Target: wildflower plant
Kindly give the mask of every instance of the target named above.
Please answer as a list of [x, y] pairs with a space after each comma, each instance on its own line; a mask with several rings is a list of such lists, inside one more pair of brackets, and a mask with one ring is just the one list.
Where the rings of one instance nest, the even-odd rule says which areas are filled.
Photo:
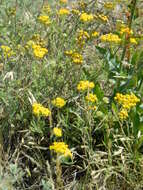
[[143, 78], [143, 20], [142, 16], [143, 4], [140, 0], [119, 0], [107, 1], [79, 0], [75, 1], [63, 0], [48, 1], [38, 0], [8, 1], [10, 0], [0, 1], [0, 115], [0, 168], [1, 174], [0, 189], [49, 189], [54, 190], [83, 189], [105, 189], [109, 190], [116, 189], [139, 190], [143, 189], [143, 177], [142, 173], [143, 167]]

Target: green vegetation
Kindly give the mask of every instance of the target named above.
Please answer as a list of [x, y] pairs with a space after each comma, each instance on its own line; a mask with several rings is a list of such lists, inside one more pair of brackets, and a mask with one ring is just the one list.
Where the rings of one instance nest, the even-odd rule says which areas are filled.
[[69, 1], [65, 0], [46, 1], [42, 0], [0, 0], [0, 7], [0, 151], [1, 155], [0, 162], [0, 190], [106, 190], [143, 190], [143, 17], [143, 2], [139, 0], [114, 0], [110, 1], [86, 0]]

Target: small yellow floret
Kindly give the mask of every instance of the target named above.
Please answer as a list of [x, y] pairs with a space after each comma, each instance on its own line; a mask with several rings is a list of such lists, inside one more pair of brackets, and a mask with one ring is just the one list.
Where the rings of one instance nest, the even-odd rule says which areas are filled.
[[106, 15], [101, 14], [97, 16], [99, 17], [98, 18], [103, 21], [106, 22], [108, 22], [108, 17]]
[[93, 89], [95, 85], [94, 84], [93, 82], [90, 82], [86, 80], [87, 81], [80, 81], [78, 85], [77, 86], [77, 90], [82, 91], [89, 89]]
[[93, 21], [94, 17], [92, 14], [88, 14], [84, 12], [84, 14], [83, 12], [80, 16], [80, 20], [83, 22], [88, 22]]
[[91, 36], [94, 37], [98, 37], [99, 36], [99, 32], [93, 31], [95, 32], [92, 32]]
[[49, 51], [45, 48], [43, 48], [39, 45], [33, 44], [32, 46], [33, 52], [35, 56], [35, 57], [39, 58], [43, 58], [48, 52]]
[[41, 116], [39, 115], [44, 116], [50, 116], [51, 115], [51, 111], [47, 108], [43, 107], [42, 105], [38, 103], [34, 103], [32, 106], [33, 112], [36, 116]]
[[53, 129], [53, 134], [58, 137], [61, 137], [62, 136], [62, 132], [61, 128], [55, 127]]
[[128, 113], [126, 109], [121, 109], [121, 110], [118, 115], [120, 116], [118, 117], [122, 120], [124, 120], [128, 118]]
[[49, 16], [45, 15], [40, 15], [38, 18], [38, 20], [42, 23], [46, 25], [49, 25], [51, 22]]
[[97, 101], [97, 97], [96, 94], [90, 93], [85, 97], [86, 99], [86, 100], [93, 103]]
[[50, 148], [49, 146], [50, 150], [53, 150], [57, 153], [65, 157], [71, 157], [72, 159], [72, 154], [69, 148], [68, 149], [68, 145], [63, 142], [54, 142], [52, 146], [51, 144]]
[[58, 13], [60, 15], [69, 15], [70, 13], [70, 11], [69, 10], [65, 8], [61, 8]]
[[1, 50], [2, 48], [5, 59], [7, 56], [8, 58], [14, 55], [14, 53], [10, 47], [9, 46], [1, 45]]
[[135, 38], [130, 38], [130, 43], [133, 44], [137, 45], [138, 44]]
[[67, 0], [60, 0], [60, 3], [67, 3], [69, 1]]
[[105, 42], [116, 43], [120, 43], [121, 41], [121, 40], [118, 35], [110, 33], [109, 34], [101, 35], [100, 40], [101, 38], [101, 41]]
[[62, 108], [66, 103], [66, 102], [63, 98], [59, 97], [58, 97], [52, 101], [52, 104], [57, 107], [60, 108]]

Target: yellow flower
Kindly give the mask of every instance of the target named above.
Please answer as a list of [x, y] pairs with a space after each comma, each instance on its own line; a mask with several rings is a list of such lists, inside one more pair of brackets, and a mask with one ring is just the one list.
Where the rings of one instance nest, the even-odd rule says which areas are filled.
[[135, 38], [130, 38], [130, 43], [137, 45], [138, 44]]
[[58, 97], [52, 101], [52, 104], [57, 107], [60, 108], [62, 108], [66, 103], [66, 102], [63, 98], [59, 97]]
[[128, 115], [128, 113], [126, 109], [121, 109], [121, 110], [118, 115], [120, 116], [118, 117], [122, 120], [123, 120], [127, 119]]
[[114, 7], [114, 3], [110, 2], [106, 2], [104, 5], [105, 8], [109, 9], [113, 9]]
[[39, 58], [43, 58], [48, 52], [49, 51], [45, 48], [43, 48], [39, 45], [34, 44], [32, 45], [34, 56], [35, 54], [35, 57]]
[[45, 4], [42, 9], [42, 12], [49, 13], [51, 12], [51, 9], [49, 5], [47, 4]]
[[68, 50], [64, 52], [66, 54], [64, 55], [71, 56], [72, 56], [73, 52], [72, 50]]
[[89, 34], [87, 34], [89, 33], [83, 30], [81, 30], [78, 32], [77, 41], [78, 45], [82, 48], [84, 45], [86, 40], [90, 38]]
[[120, 43], [121, 41], [121, 40], [118, 36], [118, 35], [110, 33], [109, 34], [101, 35], [100, 40], [101, 38], [101, 41], [105, 42], [116, 43]]
[[86, 80], [87, 81], [80, 81], [78, 85], [77, 86], [77, 90], [82, 91], [90, 89], [93, 89], [95, 85], [94, 84], [93, 82], [90, 82]]
[[93, 111], [97, 110], [97, 108], [94, 104], [94, 106], [90, 106], [89, 105], [88, 110], [93, 110]]
[[70, 11], [69, 10], [65, 8], [61, 8], [58, 13], [60, 15], [69, 15], [70, 13]]
[[67, 3], [69, 1], [67, 0], [60, 0], [60, 3]]
[[51, 111], [47, 108], [43, 107], [41, 104], [37, 103], [33, 103], [32, 107], [33, 111], [33, 113], [37, 116], [41, 116], [39, 115], [44, 116], [50, 116], [51, 115]]
[[95, 37], [99, 36], [99, 32], [93, 31], [95, 32], [92, 32], [91, 36], [94, 37]]
[[58, 137], [61, 137], [62, 136], [62, 132], [61, 128], [54, 127], [53, 132], [54, 135]]
[[84, 12], [84, 14], [83, 12], [80, 16], [80, 20], [83, 22], [88, 22], [93, 21], [94, 17], [92, 14], [88, 14]]
[[76, 15], [79, 15], [80, 13], [81, 12], [77, 9], [72, 9], [72, 13]]
[[1, 45], [1, 50], [2, 48], [5, 59], [7, 56], [8, 58], [14, 55], [14, 53], [10, 47], [9, 46]]
[[38, 18], [38, 20], [42, 23], [46, 25], [49, 25], [51, 22], [49, 16], [45, 15], [40, 15]]
[[102, 14], [101, 14], [97, 16], [99, 17], [98, 18], [105, 22], [108, 22], [108, 17]]
[[83, 63], [83, 59], [82, 55], [76, 52], [74, 52], [71, 57], [72, 57], [72, 59], [73, 63], [78, 64], [82, 64]]
[[120, 33], [121, 35], [126, 34], [130, 35], [134, 33], [133, 32], [129, 27], [124, 25], [123, 23], [121, 26]]
[[133, 93], [124, 95], [119, 93], [118, 92], [114, 98], [120, 105], [122, 105], [123, 108], [129, 110], [133, 107], [136, 106], [137, 103], [140, 102], [140, 99], [136, 97]]
[[65, 157], [71, 157], [72, 159], [72, 154], [69, 148], [68, 149], [68, 145], [63, 142], [54, 142], [52, 146], [51, 144], [50, 148], [49, 146], [50, 150], [53, 150], [57, 153]]
[[96, 94], [90, 93], [85, 97], [86, 99], [86, 100], [93, 103], [97, 101], [97, 97]]

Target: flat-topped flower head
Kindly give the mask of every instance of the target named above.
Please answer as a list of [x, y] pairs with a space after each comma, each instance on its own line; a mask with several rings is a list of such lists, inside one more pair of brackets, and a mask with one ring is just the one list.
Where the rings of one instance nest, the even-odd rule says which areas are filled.
[[85, 97], [86, 100], [93, 103], [97, 101], [97, 97], [96, 94], [90, 93]]
[[51, 11], [51, 9], [49, 5], [47, 4], [45, 4], [42, 9], [42, 12], [46, 13], [50, 13]]
[[135, 38], [130, 38], [130, 43], [133, 44], [137, 45], [138, 43]]
[[61, 107], [65, 106], [66, 102], [63, 98], [59, 97], [58, 97], [52, 101], [52, 104], [58, 108], [63, 108]]
[[5, 45], [1, 45], [1, 48], [3, 52], [3, 54], [5, 58], [8, 57], [8, 58], [14, 55], [14, 53], [10, 47]]
[[114, 7], [114, 3], [110, 2], [106, 2], [105, 4], [104, 2], [104, 7], [107, 9], [113, 9]]
[[132, 35], [133, 33], [132, 29], [131, 29], [127, 26], [123, 24], [122, 24], [120, 29], [120, 33], [121, 35], [125, 34]]
[[68, 3], [68, 0], [60, 0], [60, 3], [64, 3], [64, 4]]
[[121, 110], [118, 114], [119, 118], [122, 120], [124, 120], [128, 118], [128, 113], [126, 109], [121, 109]]
[[50, 150], [54, 150], [56, 153], [61, 155], [65, 157], [69, 157], [72, 158], [72, 154], [69, 148], [68, 149], [68, 145], [63, 142], [54, 142], [52, 146], [51, 144], [50, 148], [49, 146]]
[[106, 15], [100, 14], [99, 13], [98, 17], [101, 21], [106, 22], [108, 22], [108, 17]]
[[36, 58], [43, 58], [48, 52], [48, 50], [47, 49], [40, 46], [41, 45], [33, 44], [32, 47], [34, 55]]
[[58, 137], [61, 137], [62, 136], [62, 132], [61, 128], [55, 127], [53, 129], [53, 134]]
[[101, 35], [100, 40], [103, 42], [116, 43], [120, 43], [121, 41], [121, 40], [118, 35], [110, 33], [109, 34]]
[[49, 16], [45, 15], [40, 15], [38, 18], [38, 19], [42, 24], [49, 25], [51, 22]]
[[84, 12], [84, 14], [83, 12], [80, 16], [80, 20], [83, 22], [89, 22], [94, 20], [94, 18], [93, 14], [89, 14]]
[[95, 38], [99, 36], [99, 32], [95, 31], [93, 32], [92, 32], [91, 36]]
[[65, 8], [61, 8], [58, 12], [59, 15], [69, 15], [70, 13], [70, 11], [69, 10]]
[[89, 89], [93, 89], [95, 85], [94, 84], [94, 83], [86, 80], [84, 81], [80, 81], [77, 86], [77, 90], [80, 91], [84, 91]]
[[75, 52], [71, 55], [72, 59], [72, 62], [78, 65], [82, 64], [83, 63], [83, 59], [82, 55], [76, 52]]
[[37, 103], [33, 103], [32, 107], [34, 115], [39, 116], [46, 116], [47, 117], [51, 115], [51, 111], [47, 108], [43, 107], [41, 104]]
[[124, 95], [120, 93], [117, 93], [115, 97], [114, 98], [118, 103], [119, 104], [125, 109], [131, 110], [130, 109], [135, 106], [136, 106], [137, 103], [141, 101], [140, 100], [139, 98], [135, 96], [136, 95], [132, 93], [130, 94], [126, 94]]

